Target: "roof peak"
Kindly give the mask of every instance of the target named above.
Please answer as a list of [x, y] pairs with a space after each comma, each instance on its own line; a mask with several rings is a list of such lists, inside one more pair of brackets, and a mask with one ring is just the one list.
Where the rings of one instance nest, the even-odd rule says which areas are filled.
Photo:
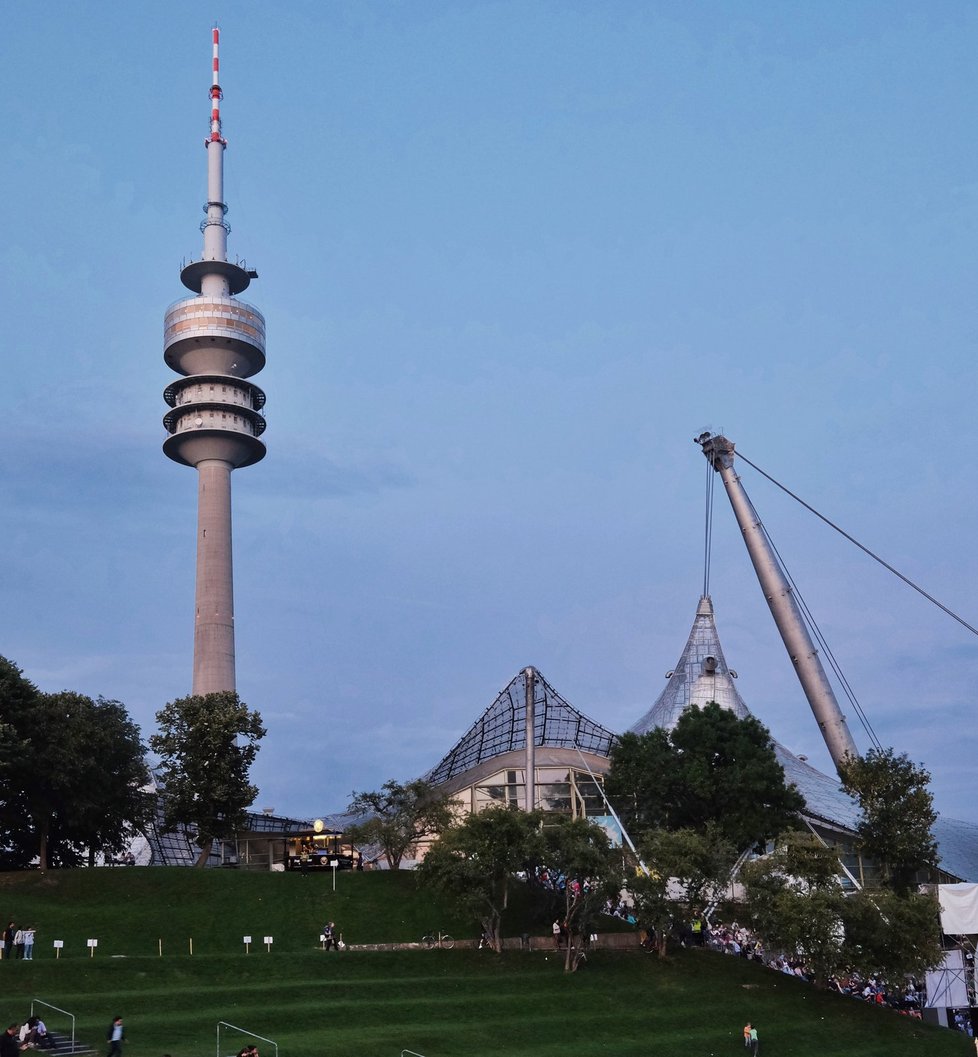
[[667, 674], [668, 683], [652, 706], [630, 730], [636, 733], [644, 733], [656, 726], [668, 730], [674, 727], [684, 710], [692, 705], [701, 706], [712, 700], [743, 718], [750, 714], [733, 683], [736, 673], [727, 665], [717, 631], [712, 600], [708, 594], [700, 597], [690, 634], [675, 669]]

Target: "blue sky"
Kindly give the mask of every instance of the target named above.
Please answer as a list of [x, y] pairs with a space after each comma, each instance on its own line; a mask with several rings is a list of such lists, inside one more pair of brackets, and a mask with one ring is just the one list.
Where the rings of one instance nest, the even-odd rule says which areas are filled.
[[[625, 729], [650, 706], [682, 649], [701, 592], [705, 461], [690, 439], [704, 429], [724, 430], [745, 454], [975, 624], [975, 296], [977, 8], [968, 3], [221, 3], [12, 5], [0, 46], [1, 181], [5, 199], [0, 326], [5, 396], [0, 427], [0, 537], [4, 542], [0, 649], [45, 690], [68, 688], [123, 700], [148, 737], [157, 708], [190, 691], [196, 475], [162, 456], [162, 312], [181, 293], [179, 262], [200, 252], [212, 20], [219, 20], [231, 251], [261, 273], [246, 295], [268, 318], [267, 459], [233, 475], [238, 689], [270, 728], [255, 770], [261, 805], [304, 815], [342, 808], [351, 793], [430, 768], [519, 669], [531, 663], [575, 706], [612, 729]], [[975, 640], [744, 467], [743, 479], [882, 741], [928, 766], [940, 810], [973, 820]], [[722, 490], [717, 494], [711, 586], [722, 642], [748, 705], [789, 748], [831, 766], [765, 605]]]

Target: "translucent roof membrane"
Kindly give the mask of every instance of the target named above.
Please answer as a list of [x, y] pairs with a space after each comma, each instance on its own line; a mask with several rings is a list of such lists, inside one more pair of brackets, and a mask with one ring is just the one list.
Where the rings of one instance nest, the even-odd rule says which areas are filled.
[[[439, 763], [424, 778], [437, 786], [482, 763], [512, 750], [526, 749], [526, 674], [521, 671], [500, 693], [482, 715]], [[537, 672], [534, 678], [534, 744], [541, 747], [572, 748], [607, 757], [616, 738], [615, 734], [585, 716], [571, 705]]]
[[[719, 641], [711, 598], [702, 596], [688, 640], [674, 671], [669, 676], [667, 684], [652, 706], [630, 730], [642, 734], [656, 727], [671, 730], [685, 709], [691, 705], [702, 706], [713, 700], [742, 718], [751, 714], [734, 684], [735, 673], [728, 667]], [[859, 821], [859, 807], [855, 800], [841, 789], [839, 778], [819, 771], [774, 740], [776, 755], [785, 772], [786, 781], [796, 786], [806, 802], [805, 815], [815, 822], [822, 821], [852, 832]], [[978, 881], [978, 825], [941, 816], [932, 828], [939, 850], [940, 868], [962, 879]]]

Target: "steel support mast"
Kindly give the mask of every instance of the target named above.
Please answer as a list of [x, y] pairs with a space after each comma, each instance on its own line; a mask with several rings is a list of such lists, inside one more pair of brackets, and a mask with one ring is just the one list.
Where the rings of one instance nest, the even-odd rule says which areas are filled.
[[744, 539], [763, 592], [833, 761], [838, 769], [847, 756], [857, 757], [858, 751], [809, 633], [793, 593], [748, 496], [734, 468], [735, 444], [725, 437], [706, 432], [695, 438], [709, 462], [720, 475]]

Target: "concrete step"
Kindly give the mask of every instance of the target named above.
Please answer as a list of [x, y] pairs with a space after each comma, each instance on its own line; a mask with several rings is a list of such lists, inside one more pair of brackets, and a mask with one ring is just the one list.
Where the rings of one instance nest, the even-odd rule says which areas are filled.
[[37, 1057], [82, 1057], [96, 1053], [95, 1048], [83, 1041], [76, 1038], [73, 1045], [70, 1036], [62, 1033], [48, 1031], [48, 1038], [54, 1044], [44, 1048], [40, 1048], [36, 1051]]

